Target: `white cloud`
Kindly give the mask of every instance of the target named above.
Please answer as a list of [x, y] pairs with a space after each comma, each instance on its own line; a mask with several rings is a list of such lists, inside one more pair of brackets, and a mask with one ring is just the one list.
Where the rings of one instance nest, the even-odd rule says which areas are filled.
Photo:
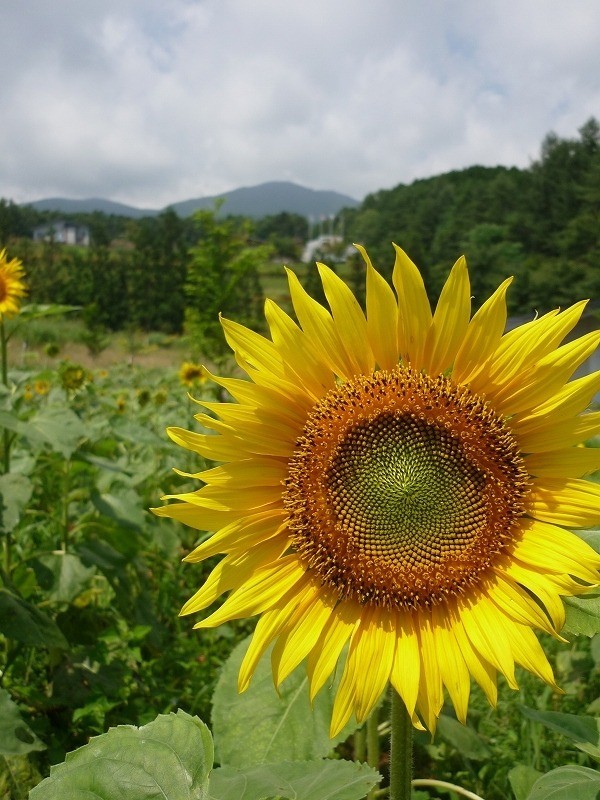
[[333, 188], [360, 198], [370, 191], [476, 163], [525, 165], [537, 155], [541, 139], [550, 129], [571, 137], [591, 114], [600, 115], [600, 82], [597, 65], [600, 36], [600, 5], [593, 0], [567, 4], [553, 0], [493, 0], [484, 4], [471, 0], [415, 0], [401, 4], [393, 0], [252, 0], [58, 0], [54, 2], [3, 0], [0, 21], [4, 35], [3, 81], [0, 85], [0, 194], [22, 201], [50, 195], [101, 196], [151, 207], [268, 180], [289, 179], [316, 188]]

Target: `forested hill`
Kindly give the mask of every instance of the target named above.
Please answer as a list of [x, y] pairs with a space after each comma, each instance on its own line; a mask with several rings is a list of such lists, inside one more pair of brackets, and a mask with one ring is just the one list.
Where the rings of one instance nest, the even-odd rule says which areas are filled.
[[592, 118], [579, 130], [579, 139], [569, 140], [550, 134], [543, 141], [540, 158], [529, 169], [472, 167], [378, 192], [367, 197], [359, 208], [344, 211], [344, 229], [348, 238], [365, 245], [379, 268], [389, 276], [393, 259], [392, 240], [404, 248], [424, 272], [435, 296], [455, 257], [466, 254], [471, 272], [473, 294], [479, 302], [505, 277], [512, 274], [518, 277], [511, 289], [512, 312], [537, 308], [541, 311], [584, 297], [598, 298], [600, 294], [600, 125]]

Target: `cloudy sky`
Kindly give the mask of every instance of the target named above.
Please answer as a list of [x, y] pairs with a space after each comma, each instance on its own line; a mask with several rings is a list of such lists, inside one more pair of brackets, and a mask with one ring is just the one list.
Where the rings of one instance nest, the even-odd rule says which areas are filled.
[[2, 62], [0, 77], [0, 195], [21, 202], [57, 195], [78, 198], [100, 196], [148, 208], [272, 180], [290, 180], [315, 189], [334, 189], [360, 199], [367, 193], [472, 164], [525, 166], [538, 156], [541, 140], [549, 130], [571, 138], [590, 116], [600, 117], [600, 2], [592, 0], [275, 0], [1, 0]]

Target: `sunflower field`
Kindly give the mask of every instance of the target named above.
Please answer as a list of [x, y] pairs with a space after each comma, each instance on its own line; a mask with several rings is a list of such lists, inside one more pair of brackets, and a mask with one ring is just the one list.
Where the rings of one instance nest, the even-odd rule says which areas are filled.
[[[0, 275], [1, 382], [0, 569], [0, 799], [242, 800], [481, 799], [486, 800], [592, 800], [600, 794], [600, 600], [595, 586], [600, 562], [598, 418], [582, 409], [598, 391], [598, 374], [568, 383], [572, 373], [598, 344], [591, 333], [564, 351], [558, 344], [578, 320], [579, 307], [524, 324], [521, 333], [504, 334], [506, 282], [472, 317], [466, 266], [458, 261], [432, 314], [414, 264], [398, 248], [393, 290], [373, 268], [366, 253], [365, 313], [339, 277], [322, 267], [323, 306], [313, 302], [292, 275], [289, 288], [299, 325], [273, 302], [267, 302], [268, 336], [224, 320], [224, 334], [236, 357], [219, 358], [219, 378], [176, 349], [163, 366], [141, 366], [125, 356], [104, 368], [63, 358], [42, 343], [32, 356], [14, 345], [29, 327], [69, 314], [68, 306], [26, 304], [23, 271], [5, 257]], [[504, 369], [484, 375], [479, 366], [493, 355]], [[431, 568], [430, 555], [437, 547], [444, 569]], [[339, 519], [355, 550], [337, 537]], [[493, 399], [498, 411], [479, 401], [476, 391]], [[383, 318], [402, 333], [389, 338]], [[566, 495], [557, 486], [571, 480]]]

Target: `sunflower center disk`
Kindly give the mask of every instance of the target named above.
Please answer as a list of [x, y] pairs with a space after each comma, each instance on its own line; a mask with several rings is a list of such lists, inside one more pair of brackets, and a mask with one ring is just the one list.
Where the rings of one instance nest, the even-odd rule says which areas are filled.
[[478, 397], [441, 376], [435, 379], [400, 367], [392, 373], [378, 371], [371, 378], [359, 377], [330, 392], [312, 411], [290, 463], [285, 499], [297, 551], [322, 582], [337, 589], [341, 597], [351, 597], [391, 608], [431, 606], [461, 592], [484, 577], [513, 541], [518, 519], [523, 514], [527, 475], [515, 441], [504, 422]]

